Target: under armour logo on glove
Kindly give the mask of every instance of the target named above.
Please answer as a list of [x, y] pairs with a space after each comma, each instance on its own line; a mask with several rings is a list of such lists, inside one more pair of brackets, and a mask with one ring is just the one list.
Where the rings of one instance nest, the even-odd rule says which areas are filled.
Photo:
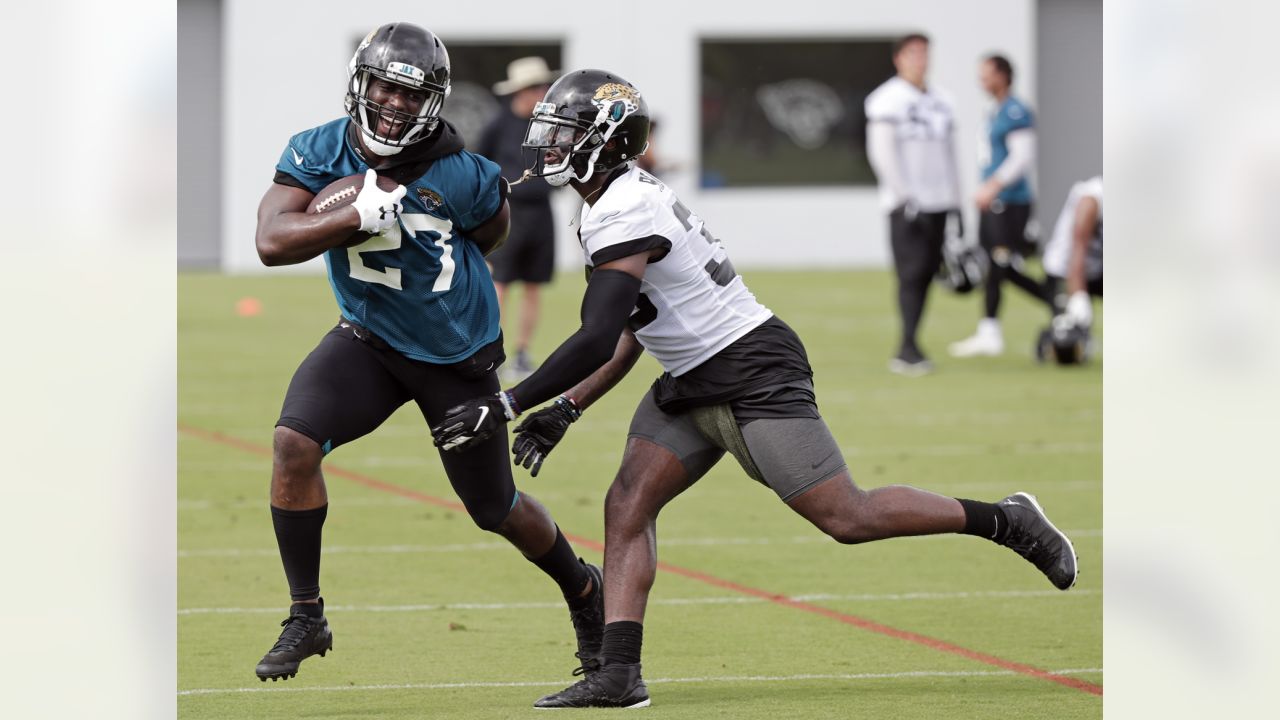
[[378, 188], [376, 171], [370, 169], [366, 172], [364, 184], [352, 205], [358, 211], [361, 221], [360, 230], [372, 234], [379, 234], [398, 222], [402, 207], [400, 201], [405, 195], [407, 191], [404, 185], [399, 185], [393, 190], [388, 192]]
[[474, 398], [447, 410], [443, 421], [431, 429], [435, 446], [447, 451], [464, 452], [492, 436], [504, 423], [517, 418], [518, 414], [508, 394], [501, 392], [492, 396]]

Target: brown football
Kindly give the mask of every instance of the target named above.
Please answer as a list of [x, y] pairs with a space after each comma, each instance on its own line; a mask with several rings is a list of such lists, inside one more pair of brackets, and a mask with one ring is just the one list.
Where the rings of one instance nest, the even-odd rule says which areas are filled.
[[[307, 213], [316, 213], [331, 212], [352, 204], [363, 187], [365, 174], [361, 173], [338, 179], [321, 190], [314, 196], [307, 209]], [[371, 237], [369, 233], [357, 231], [340, 247], [348, 248], [361, 244]], [[379, 189], [390, 192], [400, 184], [389, 177], [380, 174], [377, 179]]]

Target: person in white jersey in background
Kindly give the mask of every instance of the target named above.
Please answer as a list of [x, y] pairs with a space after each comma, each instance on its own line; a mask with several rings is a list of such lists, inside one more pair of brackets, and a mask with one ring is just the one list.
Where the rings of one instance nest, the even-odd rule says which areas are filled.
[[955, 121], [952, 102], [945, 92], [925, 84], [928, 67], [929, 38], [921, 34], [910, 34], [894, 43], [893, 62], [898, 73], [873, 91], [865, 100], [868, 157], [879, 181], [881, 207], [889, 213], [891, 247], [898, 283], [897, 297], [902, 326], [899, 349], [888, 365], [893, 372], [910, 376], [924, 375], [934, 369], [916, 340], [930, 284], [940, 264], [948, 214], [960, 223], [960, 193], [954, 144]]
[[1054, 306], [1060, 310], [1076, 325], [1088, 328], [1092, 323], [1092, 296], [1102, 297], [1103, 285], [1103, 185], [1101, 175], [1073, 185], [1044, 251], [1043, 261], [1048, 289], [1047, 295], [1054, 300]]
[[535, 474], [572, 423], [631, 369], [643, 349], [655, 357], [665, 370], [641, 401], [633, 418], [621, 466], [605, 498], [605, 625], [600, 656], [583, 662], [584, 680], [535, 702], [536, 708], [643, 707], [651, 702], [640, 672], [644, 612], [656, 572], [656, 518], [665, 504], [687, 489], [729, 451], [749, 476], [773, 490], [789, 507], [836, 540], [850, 544], [911, 535], [963, 533], [986, 537], [1026, 557], [1062, 591], [1076, 582], [1077, 560], [1069, 539], [1052, 526], [1033, 497], [1019, 492], [995, 503], [956, 499], [901, 485], [863, 491], [854, 484], [838, 446], [818, 412], [810, 364], [798, 335], [757, 300], [735, 271], [720, 240], [661, 182], [633, 165], [646, 148], [650, 126], [647, 106], [636, 88], [616, 74], [586, 69], [560, 77], [535, 110], [523, 146], [536, 154], [527, 173], [555, 185], [569, 184], [584, 200], [577, 223], [589, 276], [581, 307], [582, 325], [529, 377], [512, 389], [470, 400], [447, 411], [444, 421], [432, 429], [438, 447], [463, 453], [532, 407], [554, 399], [550, 406], [529, 414], [516, 429], [515, 460]]

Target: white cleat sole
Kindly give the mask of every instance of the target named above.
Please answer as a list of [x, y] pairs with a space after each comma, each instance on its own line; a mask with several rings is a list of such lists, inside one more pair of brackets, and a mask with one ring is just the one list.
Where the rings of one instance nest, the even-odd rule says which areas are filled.
[[534, 707], [535, 710], [598, 710], [621, 709], [638, 709], [650, 706], [651, 700], [647, 698], [640, 702], [620, 708], [579, 708], [557, 707]]

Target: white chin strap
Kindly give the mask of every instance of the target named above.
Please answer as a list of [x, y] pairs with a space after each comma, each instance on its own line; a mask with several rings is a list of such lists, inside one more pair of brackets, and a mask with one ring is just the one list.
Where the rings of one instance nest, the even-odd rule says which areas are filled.
[[560, 187], [572, 181], [583, 183], [587, 182], [592, 176], [594, 172], [594, 166], [603, 146], [603, 144], [593, 150], [587, 160], [585, 174], [581, 177], [576, 176], [573, 171], [571, 162], [573, 155], [573, 151], [567, 156], [562, 169], [551, 174], [542, 176], [546, 182], [554, 187]]
[[573, 177], [571, 169], [567, 166], [562, 170], [553, 174], [543, 176], [543, 179], [550, 185], [554, 187], [560, 187], [566, 185]]
[[363, 139], [364, 143], [369, 150], [375, 154], [382, 157], [388, 157], [393, 156], [401, 152], [405, 148], [402, 146], [394, 146], [383, 143], [377, 140], [370, 134], [362, 131]]

